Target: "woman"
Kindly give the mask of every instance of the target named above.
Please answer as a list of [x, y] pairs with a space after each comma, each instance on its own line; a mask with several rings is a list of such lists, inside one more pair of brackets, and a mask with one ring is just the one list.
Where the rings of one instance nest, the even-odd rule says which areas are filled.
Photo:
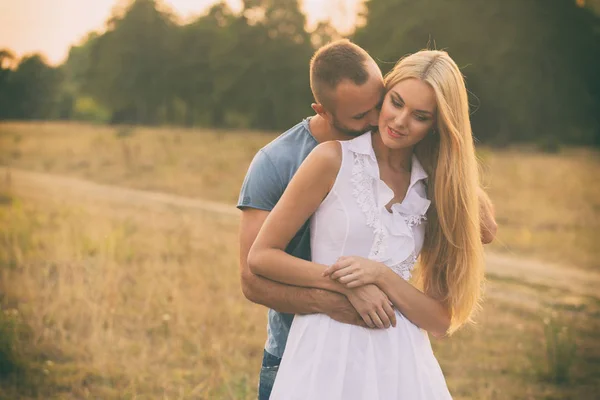
[[[253, 272], [270, 279], [293, 285], [326, 289], [347, 295], [351, 302], [353, 292], [366, 285], [376, 284], [389, 298], [391, 304], [381, 304], [381, 310], [393, 306], [397, 315], [397, 325], [381, 331], [340, 323], [322, 314], [295, 316], [271, 397], [277, 399], [451, 399], [442, 373], [424, 330], [438, 336], [452, 333], [470, 319], [479, 302], [483, 275], [483, 252], [480, 235], [477, 193], [478, 177], [465, 84], [458, 67], [444, 51], [422, 51], [401, 60], [385, 78], [386, 93], [380, 115], [378, 132], [368, 133], [347, 142], [327, 142], [318, 146], [303, 163], [277, 205], [266, 220], [249, 254], [248, 262]], [[311, 217], [312, 263], [284, 253], [284, 249], [299, 227]], [[386, 312], [361, 314], [368, 326], [381, 326]], [[418, 257], [421, 265], [416, 271], [416, 279], [423, 292], [407, 283]]]

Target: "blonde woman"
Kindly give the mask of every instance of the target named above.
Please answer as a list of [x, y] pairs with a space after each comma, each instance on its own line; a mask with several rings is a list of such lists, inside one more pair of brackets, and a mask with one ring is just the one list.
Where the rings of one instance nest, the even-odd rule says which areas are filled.
[[[478, 305], [483, 277], [483, 251], [480, 236], [478, 197], [478, 176], [464, 80], [457, 66], [444, 51], [422, 51], [401, 60], [385, 78], [386, 93], [380, 113], [378, 130], [347, 141], [332, 141], [318, 145], [301, 166], [274, 209], [270, 212], [249, 253], [248, 262], [253, 273], [290, 285], [327, 289], [355, 298], [352, 294], [368, 285], [376, 285], [387, 295], [378, 312], [367, 313], [357, 309], [368, 326], [387, 325], [390, 308], [396, 315], [396, 325], [384, 330], [374, 330], [338, 322], [323, 314], [295, 315], [271, 399], [451, 399], [442, 373], [424, 330], [438, 336], [450, 334], [468, 321]], [[311, 221], [311, 240], [312, 262], [293, 257], [284, 251], [291, 238], [310, 217]], [[421, 291], [408, 282], [419, 257], [415, 279]]]

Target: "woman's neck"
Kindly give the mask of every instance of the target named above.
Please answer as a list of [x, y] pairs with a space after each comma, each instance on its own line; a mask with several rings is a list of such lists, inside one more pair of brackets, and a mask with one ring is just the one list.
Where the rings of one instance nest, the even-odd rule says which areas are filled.
[[378, 131], [374, 131], [372, 134], [372, 144], [379, 165], [393, 170], [394, 171], [403, 171], [411, 172], [412, 162], [413, 147], [397, 149], [391, 149], [384, 144]]

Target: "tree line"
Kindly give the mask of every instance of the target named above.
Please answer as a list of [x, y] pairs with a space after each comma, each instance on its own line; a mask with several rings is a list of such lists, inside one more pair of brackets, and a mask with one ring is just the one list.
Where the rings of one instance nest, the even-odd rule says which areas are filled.
[[[308, 61], [317, 47], [341, 36], [331, 25], [323, 22], [309, 32], [297, 0], [243, 0], [243, 11], [235, 13], [224, 2], [216, 4], [205, 14], [188, 23], [181, 23], [160, 0], [129, 0], [107, 21], [104, 33], [91, 32], [79, 45], [71, 47], [67, 60], [58, 67], [49, 66], [41, 55], [35, 54], [17, 60], [8, 48], [0, 51], [0, 119], [69, 119], [113, 123], [194, 126], [283, 130], [310, 114], [311, 96], [308, 79]], [[462, 68], [470, 92], [474, 132], [478, 140], [500, 145], [516, 142], [544, 141], [586, 145], [600, 145], [600, 19], [594, 5], [580, 0], [501, 0], [484, 2], [473, 0], [422, 0], [366, 0], [361, 24], [349, 38], [369, 51], [386, 73], [405, 54], [427, 47], [447, 50]]]

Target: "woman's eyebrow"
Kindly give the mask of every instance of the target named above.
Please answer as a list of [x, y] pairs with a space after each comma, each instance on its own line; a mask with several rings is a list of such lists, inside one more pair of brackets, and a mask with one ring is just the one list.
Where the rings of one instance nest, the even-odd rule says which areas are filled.
[[[395, 91], [392, 90], [391, 92], [393, 96], [394, 95], [397, 96], [402, 103], [405, 103], [401, 95]], [[432, 111], [424, 110], [416, 109], [418, 110], [414, 110], [417, 112], [426, 114], [433, 115]]]

